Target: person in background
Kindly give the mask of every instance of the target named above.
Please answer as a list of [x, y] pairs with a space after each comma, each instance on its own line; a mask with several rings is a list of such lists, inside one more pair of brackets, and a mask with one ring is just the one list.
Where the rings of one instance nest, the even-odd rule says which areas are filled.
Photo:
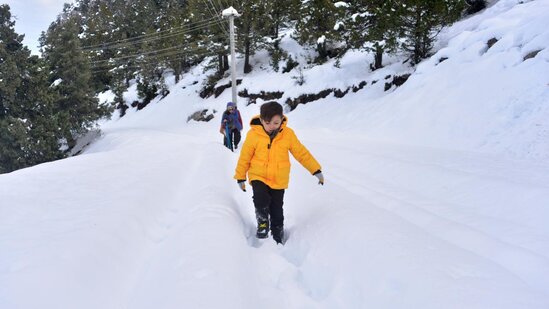
[[228, 102], [225, 110], [222, 116], [221, 122], [220, 133], [224, 135], [224, 145], [232, 151], [233, 149], [237, 149], [239, 143], [241, 139], [241, 134], [240, 132], [243, 128], [241, 116], [239, 112], [236, 107], [236, 104], [232, 102]]
[[287, 126], [288, 119], [283, 114], [282, 106], [274, 101], [263, 104], [260, 108], [260, 115], [253, 117], [250, 123], [251, 128], [247, 133], [236, 168], [234, 176], [241, 190], [246, 191], [245, 183], [248, 176], [253, 192], [253, 200], [255, 208], [257, 223], [257, 238], [268, 238], [269, 224], [273, 239], [278, 243], [284, 243], [283, 214], [283, 202], [284, 192], [289, 183], [290, 166], [289, 153], [313, 175], [317, 177], [320, 185], [324, 185], [324, 179], [320, 165], [307, 149], [298, 139], [293, 130]]

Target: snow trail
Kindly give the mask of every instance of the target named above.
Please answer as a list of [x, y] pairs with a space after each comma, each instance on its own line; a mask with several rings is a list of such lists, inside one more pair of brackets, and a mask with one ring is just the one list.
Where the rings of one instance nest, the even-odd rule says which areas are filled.
[[[541, 164], [490, 158], [485, 155], [355, 140], [358, 152], [347, 145], [354, 138], [331, 131], [332, 138], [310, 136], [306, 130], [302, 139], [322, 163], [327, 185], [319, 187], [313, 177], [295, 161], [285, 200], [285, 227], [291, 236], [285, 246], [277, 246], [271, 238], [260, 241], [254, 240], [255, 224], [251, 190], [241, 193], [232, 177], [238, 156], [223, 147], [218, 135], [192, 128], [169, 130], [124, 128], [107, 130], [105, 137], [80, 156], [20, 171], [0, 179], [3, 198], [0, 246], [11, 250], [1, 252], [0, 284], [5, 287], [0, 303], [4, 307], [31, 308], [39, 303], [46, 308], [54, 308], [62, 298], [64, 305], [82, 308], [151, 308], [212, 307], [251, 308], [260, 304], [267, 308], [401, 307], [405, 306], [450, 307], [544, 308], [549, 262], [548, 242], [539, 218], [527, 215], [543, 213], [541, 202], [549, 199], [547, 188], [549, 169]], [[512, 194], [532, 196], [531, 212], [519, 214], [505, 210], [521, 206]], [[47, 196], [46, 212], [35, 213], [42, 196]], [[24, 289], [39, 295], [39, 300], [17, 294]], [[26, 185], [16, 193], [9, 193], [24, 181]], [[44, 281], [35, 281], [36, 275], [52, 283], [45, 288]]]

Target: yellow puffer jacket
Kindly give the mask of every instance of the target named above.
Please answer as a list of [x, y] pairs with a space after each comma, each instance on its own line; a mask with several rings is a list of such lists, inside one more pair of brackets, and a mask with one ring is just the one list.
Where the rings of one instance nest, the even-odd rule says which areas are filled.
[[248, 132], [242, 148], [235, 172], [234, 178], [238, 180], [243, 180], [247, 179], [246, 174], [248, 174], [249, 181], [255, 180], [259, 180], [263, 182], [273, 189], [284, 189], [288, 188], [290, 169], [289, 151], [291, 152], [295, 159], [302, 165], [312, 174], [321, 169], [320, 165], [307, 149], [300, 142], [292, 129], [286, 126], [288, 117], [284, 116], [279, 132], [272, 141], [261, 124], [259, 116], [254, 116], [250, 123], [251, 128]]

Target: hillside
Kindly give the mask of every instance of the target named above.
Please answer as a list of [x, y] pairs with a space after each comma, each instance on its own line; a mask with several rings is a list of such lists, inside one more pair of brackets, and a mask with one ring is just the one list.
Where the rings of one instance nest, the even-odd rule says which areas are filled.
[[[385, 67], [372, 72], [368, 67], [374, 58], [361, 52], [348, 52], [336, 66], [335, 59], [323, 65], [305, 65], [315, 54], [298, 45], [291, 37], [291, 32], [286, 33], [280, 46], [302, 65], [288, 73], [274, 72], [270, 65], [267, 52], [258, 52], [252, 60], [254, 72], [237, 78], [243, 81], [238, 87], [240, 106], [272, 99], [288, 104], [288, 110], [296, 108], [293, 113], [306, 118], [311, 125], [338, 131], [360, 131], [370, 140], [443, 148], [492, 153], [520, 159], [549, 159], [549, 125], [545, 120], [549, 115], [548, 67], [546, 1], [519, 2], [503, 0], [496, 3], [481, 13], [465, 19], [443, 31], [437, 44], [439, 49], [431, 58], [412, 68], [402, 62], [403, 58], [398, 55], [386, 58]], [[198, 67], [185, 76], [170, 96], [185, 106], [177, 106], [180, 112], [187, 115], [205, 109], [220, 111], [230, 99], [230, 87], [217, 97], [213, 95], [205, 99], [199, 97], [206, 76], [214, 72]], [[178, 124], [183, 118], [178, 112], [162, 121]], [[228, 76], [217, 83], [217, 87], [222, 88], [231, 82]], [[410, 76], [403, 85], [397, 88], [395, 79]], [[136, 99], [130, 90], [127, 99], [129, 103]], [[323, 122], [328, 109], [333, 118]], [[301, 86], [295, 81], [300, 78], [305, 82]], [[307, 106], [298, 102], [310, 101]], [[242, 71], [241, 62], [238, 71]]]

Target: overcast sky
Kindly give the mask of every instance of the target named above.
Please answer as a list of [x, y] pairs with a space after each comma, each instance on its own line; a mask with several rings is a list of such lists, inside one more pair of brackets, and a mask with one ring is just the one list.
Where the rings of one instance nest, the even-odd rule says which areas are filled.
[[54, 21], [57, 16], [62, 10], [65, 2], [72, 3], [72, 0], [0, 0], [0, 3], [9, 5], [12, 16], [15, 18], [15, 29], [18, 34], [25, 34], [24, 44], [35, 54], [39, 54], [38, 49], [38, 40], [42, 31], [46, 31], [50, 23]]

